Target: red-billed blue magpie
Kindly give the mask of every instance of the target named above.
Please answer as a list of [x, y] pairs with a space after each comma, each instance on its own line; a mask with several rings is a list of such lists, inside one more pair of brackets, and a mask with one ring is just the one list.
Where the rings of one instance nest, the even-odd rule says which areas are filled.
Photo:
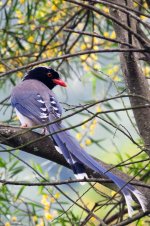
[[[57, 100], [55, 95], [51, 90], [57, 85], [64, 86], [65, 88], [66, 84], [60, 78], [59, 74], [53, 69], [49, 67], [41, 67], [36, 67], [29, 71], [24, 77], [21, 83], [14, 88], [12, 92], [11, 99], [11, 105], [15, 108], [17, 116], [18, 116], [22, 126], [25, 127], [31, 127], [35, 125], [39, 125], [54, 121], [60, 118], [62, 113], [61, 107]], [[71, 136], [70, 132], [66, 131], [55, 133], [57, 131], [61, 131], [64, 127], [61, 121], [48, 125], [47, 127], [48, 133], [53, 134], [52, 138], [56, 146], [59, 147], [63, 155], [66, 160], [70, 165], [74, 173], [78, 178], [82, 178], [87, 177], [84, 166], [87, 166], [93, 170], [101, 174], [104, 174], [116, 184], [122, 192], [126, 201], [128, 209], [129, 216], [132, 216], [133, 209], [132, 208], [132, 194], [136, 197], [144, 212], [146, 209], [146, 202], [145, 198], [142, 193], [130, 184], [126, 184], [126, 182], [111, 172], [110, 171], [106, 172], [106, 169], [102, 167], [99, 163], [86, 153], [73, 136]]]

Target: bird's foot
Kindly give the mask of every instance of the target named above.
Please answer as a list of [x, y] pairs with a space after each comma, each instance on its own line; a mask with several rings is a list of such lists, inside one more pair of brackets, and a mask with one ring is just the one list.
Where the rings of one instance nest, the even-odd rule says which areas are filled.
[[41, 135], [43, 135], [43, 136], [47, 134], [47, 130], [44, 126], [44, 128], [42, 128]]
[[19, 127], [23, 128], [27, 128], [29, 126], [27, 124], [23, 124]]

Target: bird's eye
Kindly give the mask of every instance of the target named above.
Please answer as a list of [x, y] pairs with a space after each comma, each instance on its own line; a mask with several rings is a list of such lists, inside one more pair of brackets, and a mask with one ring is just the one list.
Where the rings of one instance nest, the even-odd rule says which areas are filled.
[[50, 77], [53, 75], [49, 72], [48, 74], [47, 72], [47, 76]]

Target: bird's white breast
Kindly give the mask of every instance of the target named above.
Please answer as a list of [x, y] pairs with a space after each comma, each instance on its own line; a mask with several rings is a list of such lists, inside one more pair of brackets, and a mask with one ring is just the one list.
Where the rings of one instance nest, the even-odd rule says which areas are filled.
[[23, 115], [15, 108], [16, 114], [19, 119], [20, 123], [21, 121], [21, 126], [24, 127], [30, 127], [35, 126], [34, 122], [30, 120], [30, 119]]

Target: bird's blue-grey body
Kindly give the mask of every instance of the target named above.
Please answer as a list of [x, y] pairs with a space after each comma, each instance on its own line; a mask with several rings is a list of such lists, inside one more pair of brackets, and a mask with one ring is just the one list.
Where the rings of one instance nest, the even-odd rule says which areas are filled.
[[[125, 198], [127, 204], [128, 210], [129, 215], [132, 216], [133, 210], [131, 204], [133, 200], [132, 195], [136, 197], [144, 212], [146, 209], [146, 202], [145, 198], [142, 193], [130, 184], [126, 184], [126, 182], [120, 178], [104, 168], [96, 161], [90, 156], [86, 153], [69, 131], [62, 131], [64, 127], [61, 121], [50, 124], [47, 127], [47, 131], [51, 134], [55, 144], [59, 147], [63, 155], [66, 160], [70, 165], [75, 174], [78, 178], [82, 178], [87, 177], [84, 165], [99, 173], [104, 174], [114, 182], [121, 190]], [[60, 118], [62, 113], [61, 107], [56, 98], [53, 92], [44, 84], [42, 82], [35, 79], [28, 79], [23, 81], [13, 89], [11, 97], [11, 101], [12, 105], [16, 110], [19, 115], [18, 116], [24, 117], [25, 121], [21, 118], [20, 120], [22, 124], [26, 123], [28, 127], [35, 125], [48, 123], [53, 122]]]

